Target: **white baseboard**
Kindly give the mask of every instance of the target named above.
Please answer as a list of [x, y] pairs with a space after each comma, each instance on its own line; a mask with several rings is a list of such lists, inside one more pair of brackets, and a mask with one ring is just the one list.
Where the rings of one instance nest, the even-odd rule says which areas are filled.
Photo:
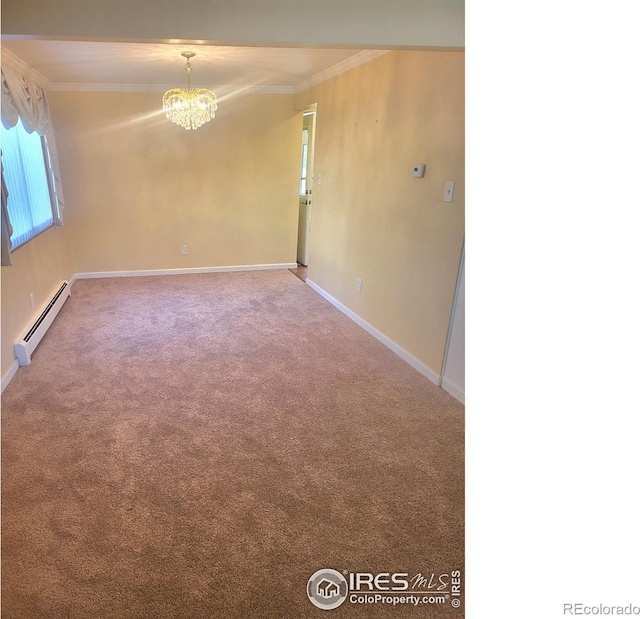
[[283, 263], [281, 264], [268, 264], [246, 265], [215, 267], [201, 267], [169, 269], [138, 270], [116, 271], [86, 272], [76, 273], [72, 279], [72, 282], [78, 279], [109, 278], [120, 277], [155, 276], [164, 275], [175, 275], [205, 273], [267, 270], [288, 269], [297, 267], [297, 263]]
[[336, 299], [308, 278], [306, 282], [310, 287], [365, 330], [382, 343], [411, 366], [438, 386], [441, 386], [441, 376], [423, 363], [388, 337], [382, 333]]
[[1, 391], [3, 392], [17, 372], [19, 368], [19, 363], [17, 359], [15, 359], [12, 365], [7, 373], [2, 377], [1, 386]]
[[455, 398], [463, 404], [465, 404], [465, 393], [463, 389], [445, 377], [443, 377], [441, 386], [444, 389]]

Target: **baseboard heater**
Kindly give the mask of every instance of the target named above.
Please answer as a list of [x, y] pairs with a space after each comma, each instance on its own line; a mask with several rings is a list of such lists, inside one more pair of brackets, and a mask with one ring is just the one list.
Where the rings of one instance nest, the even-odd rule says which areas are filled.
[[70, 288], [68, 282], [64, 281], [47, 306], [35, 322], [19, 342], [14, 345], [14, 351], [20, 366], [25, 366], [31, 364], [31, 355], [42, 339], [50, 326], [61, 309], [65, 301], [70, 295]]

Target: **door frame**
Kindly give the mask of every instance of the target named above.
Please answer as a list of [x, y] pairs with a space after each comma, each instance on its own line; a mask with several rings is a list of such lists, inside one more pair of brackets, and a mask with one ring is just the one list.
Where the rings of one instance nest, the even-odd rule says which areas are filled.
[[[299, 212], [297, 246], [297, 261], [305, 266], [308, 266], [310, 252], [309, 251], [310, 228], [311, 224], [313, 207], [314, 162], [315, 148], [315, 135], [317, 112], [317, 104], [313, 104], [302, 111], [302, 130], [300, 134], [304, 134], [305, 128], [308, 132], [307, 139], [305, 174], [305, 192], [301, 195], [300, 190], [302, 183], [303, 163], [305, 163], [304, 142], [301, 143], [301, 149], [298, 187], [299, 191]], [[306, 211], [302, 213], [303, 207]]]

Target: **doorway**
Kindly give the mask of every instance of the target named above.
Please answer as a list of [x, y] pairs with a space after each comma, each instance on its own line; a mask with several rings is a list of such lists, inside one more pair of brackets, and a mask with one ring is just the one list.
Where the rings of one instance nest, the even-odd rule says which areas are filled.
[[310, 236], [312, 217], [313, 168], [314, 160], [314, 150], [316, 115], [316, 104], [303, 111], [303, 120], [301, 142], [299, 195], [299, 216], [298, 225], [297, 258], [298, 265], [302, 268], [307, 268], [309, 264]]

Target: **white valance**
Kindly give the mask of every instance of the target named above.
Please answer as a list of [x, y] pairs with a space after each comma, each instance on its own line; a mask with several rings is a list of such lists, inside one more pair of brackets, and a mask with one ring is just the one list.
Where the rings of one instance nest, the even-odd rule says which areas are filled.
[[35, 131], [42, 136], [46, 135], [50, 125], [50, 115], [45, 92], [41, 87], [14, 71], [9, 67], [2, 67], [2, 121], [5, 128], [9, 129], [17, 124], [18, 114], [21, 118], [24, 126], [28, 133]]
[[12, 262], [10, 253], [11, 247], [11, 243], [10, 238], [13, 232], [8, 212], [7, 201], [8, 192], [6, 186], [4, 176], [4, 169], [2, 166], [1, 204], [1, 220], [0, 224], [1, 232], [0, 248], [1, 256], [1, 266], [11, 266]]
[[35, 131], [40, 135], [44, 137], [49, 154], [50, 181], [52, 188], [52, 204], [55, 224], [59, 226], [63, 224], [64, 199], [57, 150], [47, 97], [44, 89], [9, 66], [3, 66], [2, 70], [1, 117], [3, 124], [8, 130], [16, 125], [19, 117], [28, 133]]

